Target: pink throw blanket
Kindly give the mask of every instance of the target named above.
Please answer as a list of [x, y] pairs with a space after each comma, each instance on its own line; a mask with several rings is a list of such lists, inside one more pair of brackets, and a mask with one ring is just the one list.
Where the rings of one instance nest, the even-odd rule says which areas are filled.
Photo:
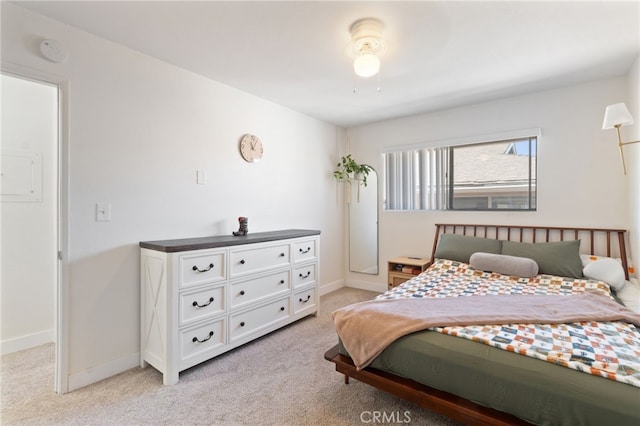
[[585, 321], [623, 321], [640, 326], [640, 315], [598, 292], [587, 292], [579, 295], [569, 296], [508, 295], [469, 296], [446, 298], [411, 298], [387, 300], [374, 300], [353, 304], [337, 310], [332, 313], [338, 334], [357, 368], [364, 368], [390, 344], [401, 337], [414, 332], [440, 326], [475, 325], [530, 324], [548, 324], [569, 323]]

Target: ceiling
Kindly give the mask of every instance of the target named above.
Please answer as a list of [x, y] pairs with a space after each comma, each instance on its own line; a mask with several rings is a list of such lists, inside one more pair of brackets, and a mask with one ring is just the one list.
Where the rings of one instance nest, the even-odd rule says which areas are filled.
[[[267, 1], [103, 1], [16, 1], [17, 5], [233, 87], [330, 123], [345, 127], [436, 110], [626, 74], [640, 53], [640, 1], [610, 2], [471, 1], [467, 2], [437, 1], [384, 2], [300, 1], [273, 2]], [[377, 78], [355, 79], [347, 49], [350, 41], [349, 26], [363, 17], [376, 17], [386, 25], [383, 34], [389, 46], [381, 60], [380, 92], [376, 92]]]

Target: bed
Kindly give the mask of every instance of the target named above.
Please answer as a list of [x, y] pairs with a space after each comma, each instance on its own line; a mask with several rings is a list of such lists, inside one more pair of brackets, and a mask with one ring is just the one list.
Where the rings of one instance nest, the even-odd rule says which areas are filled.
[[[350, 377], [467, 424], [487, 425], [538, 424], [640, 424], [640, 334], [635, 326], [619, 321], [586, 322], [552, 325], [573, 337], [578, 327], [589, 335], [575, 337], [574, 348], [594, 333], [623, 334], [613, 338], [623, 345], [615, 360], [610, 352], [578, 347], [570, 358], [551, 362], [543, 356], [531, 356], [529, 348], [538, 344], [529, 342], [520, 350], [518, 345], [537, 333], [528, 324], [502, 324], [498, 328], [507, 328], [507, 334], [518, 328], [524, 329], [524, 338], [518, 332], [508, 340], [494, 330], [483, 334], [483, 326], [441, 326], [411, 333], [396, 339], [363, 368], [358, 368], [341, 340], [325, 353], [325, 358], [333, 363], [348, 385]], [[630, 284], [624, 230], [608, 229], [452, 224], [437, 224], [432, 253], [432, 264], [426, 272], [377, 297], [383, 301], [399, 298], [437, 298], [468, 295], [469, 286], [481, 288], [480, 295], [522, 294], [575, 296], [589, 293], [613, 300], [617, 293], [611, 289]], [[540, 271], [534, 275], [522, 277], [472, 267], [479, 261], [525, 257], [531, 249]], [[561, 246], [579, 250], [580, 266], [575, 266], [575, 256], [565, 259], [562, 252], [553, 251]], [[581, 277], [564, 277], [566, 265]], [[616, 261], [620, 266], [614, 274], [602, 265], [610, 266]], [[558, 267], [562, 275], [549, 275], [546, 270]], [[522, 270], [522, 264], [516, 264], [516, 269]], [[616, 286], [605, 281], [616, 281]]]

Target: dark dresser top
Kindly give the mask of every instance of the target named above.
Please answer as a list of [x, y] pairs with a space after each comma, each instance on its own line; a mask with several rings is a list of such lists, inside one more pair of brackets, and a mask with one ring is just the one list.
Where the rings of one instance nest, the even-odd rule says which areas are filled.
[[177, 252], [231, 246], [264, 242], [317, 235], [319, 235], [321, 231], [315, 230], [289, 229], [291, 230], [284, 230], [265, 232], [253, 233], [243, 236], [224, 235], [181, 239], [150, 241], [144, 241], [139, 243], [139, 247], [164, 252]]

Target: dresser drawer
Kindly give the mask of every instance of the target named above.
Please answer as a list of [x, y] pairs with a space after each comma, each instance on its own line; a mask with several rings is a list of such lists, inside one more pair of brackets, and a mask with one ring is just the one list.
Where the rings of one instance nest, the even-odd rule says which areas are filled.
[[314, 287], [295, 293], [293, 298], [292, 303], [293, 314], [296, 315], [306, 310], [314, 311], [318, 309], [316, 308], [317, 304], [317, 290], [315, 286]]
[[316, 259], [316, 254], [317, 248], [316, 244], [317, 240], [312, 239], [310, 240], [295, 242], [292, 249], [293, 250], [292, 255], [293, 263], [296, 263], [308, 260]]
[[225, 279], [225, 252], [215, 251], [203, 251], [201, 252], [180, 256], [180, 287], [182, 288], [199, 284], [218, 281]]
[[254, 301], [281, 293], [289, 291], [291, 287], [290, 282], [290, 274], [288, 270], [278, 272], [265, 276], [259, 278], [255, 278], [251, 280], [232, 283], [230, 299], [231, 301], [231, 308], [235, 308]]
[[302, 266], [294, 269], [292, 279], [294, 286], [294, 288], [309, 284], [316, 282], [316, 270], [317, 264], [313, 263], [308, 265]]
[[197, 291], [180, 293], [180, 302], [179, 309], [180, 327], [195, 321], [204, 320], [209, 317], [224, 313], [225, 309], [225, 302], [224, 298], [225, 288], [223, 284], [214, 287], [210, 287]]
[[290, 244], [280, 244], [251, 249], [230, 251], [230, 276], [235, 277], [276, 268], [289, 266]]
[[249, 334], [256, 332], [271, 325], [284, 320], [290, 316], [290, 305], [288, 297], [267, 304], [251, 310], [235, 314], [231, 314], [230, 319], [230, 341], [232, 342], [244, 337]]
[[189, 365], [189, 360], [193, 358], [202, 357], [205, 359], [208, 353], [216, 351], [226, 344], [225, 334], [225, 319], [222, 318], [216, 321], [190, 329], [184, 330], [180, 332], [180, 358], [183, 364]]

